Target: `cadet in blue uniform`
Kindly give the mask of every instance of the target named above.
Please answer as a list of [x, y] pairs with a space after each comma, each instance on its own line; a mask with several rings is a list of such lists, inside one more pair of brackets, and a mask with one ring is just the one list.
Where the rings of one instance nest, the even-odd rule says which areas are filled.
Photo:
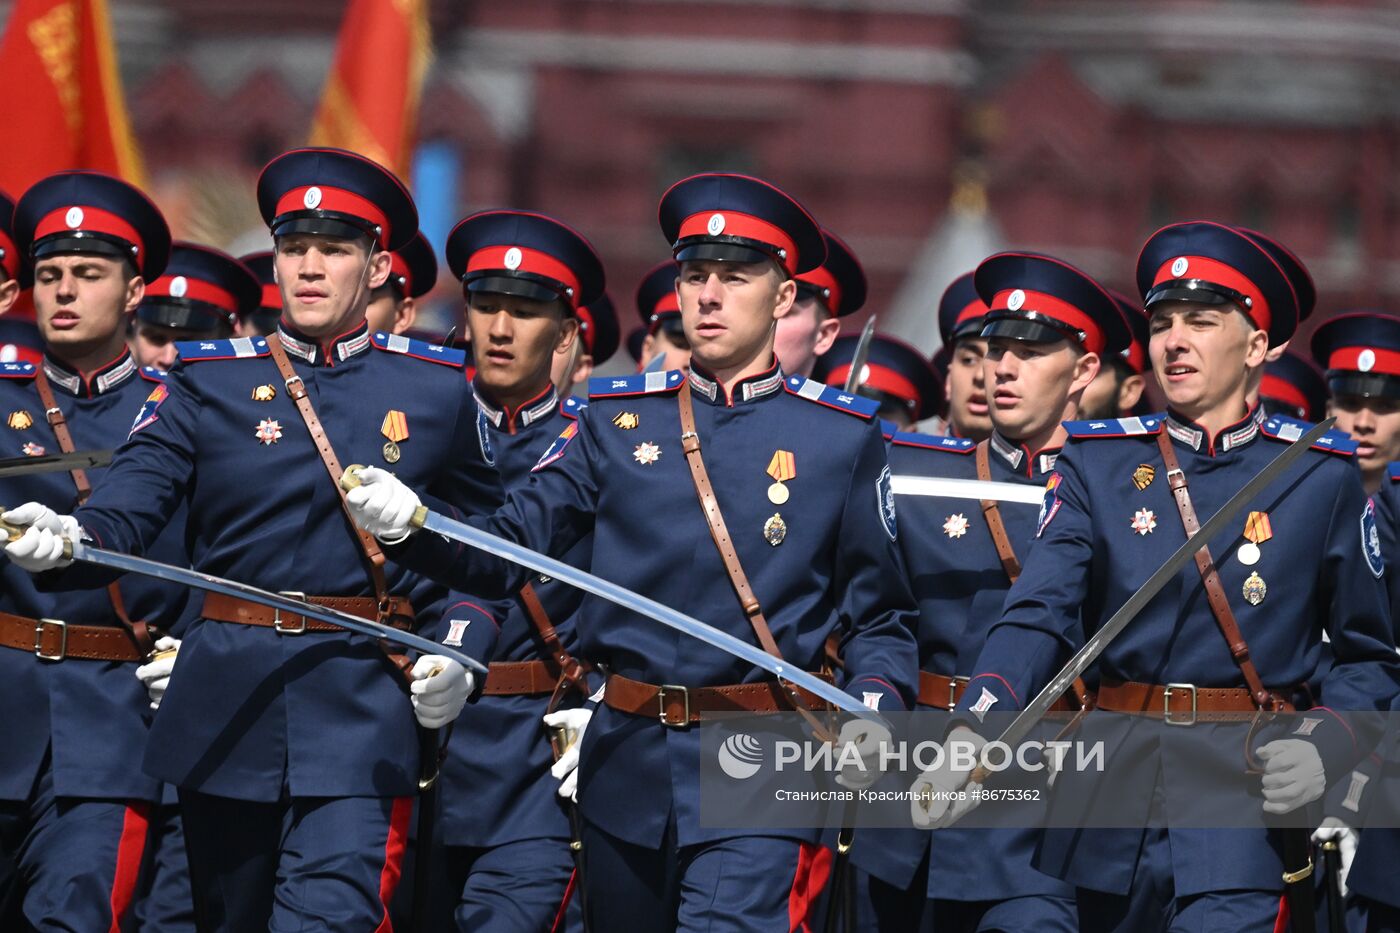
[[[867, 360], [855, 392], [878, 403], [878, 414], [886, 430], [912, 430], [916, 423], [935, 414], [943, 389], [943, 384], [932, 364], [914, 348], [896, 338], [875, 334], [870, 342]], [[859, 337], [845, 336], [838, 339], [829, 352], [818, 361], [816, 379], [837, 387], [846, 385]]]
[[684, 331], [675, 284], [680, 269], [674, 260], [667, 260], [650, 269], [638, 285], [635, 295], [635, 303], [646, 331], [639, 350], [639, 363], [643, 370], [668, 371], [687, 368], [689, 362], [689, 343]]
[[[1338, 425], [1365, 447], [1366, 458], [1361, 461], [1363, 482], [1376, 502], [1378, 531], [1387, 563], [1387, 580], [1394, 624], [1400, 602], [1400, 581], [1397, 577], [1397, 520], [1400, 516], [1400, 464], [1387, 463], [1376, 478], [1373, 461], [1400, 455], [1400, 320], [1391, 315], [1371, 312], [1346, 314], [1324, 322], [1314, 333], [1311, 347], [1315, 361], [1326, 370], [1326, 385], [1332, 396], [1327, 409], [1338, 417]], [[1394, 889], [1394, 868], [1400, 855], [1400, 830], [1394, 829], [1400, 810], [1400, 767], [1393, 730], [1384, 744], [1333, 787], [1327, 798], [1326, 818], [1313, 839], [1337, 839], [1346, 865], [1353, 850], [1357, 856], [1346, 881], [1365, 913], [1367, 928], [1383, 931], [1400, 930], [1400, 899]], [[1361, 926], [1355, 910], [1348, 911], [1348, 922]], [[1377, 828], [1362, 829], [1358, 843], [1354, 830], [1373, 822]]]
[[[24, 917], [35, 929], [129, 929], [131, 906], [147, 853], [148, 831], [160, 784], [140, 771], [152, 712], [147, 694], [135, 673], [168, 631], [176, 631], [188, 597], [183, 588], [148, 580], [124, 580], [110, 590], [54, 595], [38, 593], [29, 574], [7, 559], [0, 564], [0, 694], [11, 711], [0, 727], [5, 756], [0, 772], [0, 853], [17, 861]], [[125, 342], [130, 315], [169, 257], [170, 241], [164, 218], [141, 192], [114, 178], [85, 171], [48, 176], [24, 194], [16, 210], [13, 245], [33, 265], [35, 305], [47, 348], [41, 365], [5, 364], [0, 369], [1, 434], [6, 457], [117, 447], [124, 439], [144, 397], [164, 389], [160, 372], [139, 369]], [[0, 503], [39, 502], [66, 513], [83, 500], [103, 470], [53, 472], [6, 479]], [[156, 558], [183, 564], [184, 509], [174, 510], [150, 546]], [[9, 512], [10, 517], [38, 514], [33, 505]], [[0, 304], [14, 301], [14, 290], [0, 290]]]
[[237, 330], [239, 336], [254, 337], [275, 333], [282, 313], [281, 294], [273, 274], [273, 263], [274, 253], [270, 251], [260, 251], [242, 256], [240, 260], [257, 278], [261, 286], [261, 298], [257, 307], [239, 318]]
[[[458, 930], [553, 930], [574, 888], [570, 827], [556, 780], [549, 775], [554, 758], [542, 718], [557, 707], [577, 707], [586, 697], [586, 685], [571, 655], [575, 647], [574, 617], [583, 594], [573, 588], [537, 576], [497, 622], [501, 631], [482, 698], [459, 717], [442, 776], [441, 840], [446, 847], [446, 872]], [[453, 231], [447, 245], [447, 262], [467, 298], [466, 321], [478, 368], [472, 385], [488, 426], [498, 469], [507, 489], [528, 484], [534, 464], [584, 406], [575, 399], [561, 399], [551, 380], [551, 364], [581, 339], [579, 310], [598, 300], [604, 285], [603, 267], [585, 238], [549, 217], [529, 212], [488, 211], [466, 218]], [[588, 566], [588, 540], [577, 545], [570, 561]], [[460, 644], [463, 632], [449, 628], [437, 636], [448, 644]]]
[[603, 293], [592, 301], [576, 308], [579, 335], [570, 348], [556, 352], [551, 368], [551, 380], [560, 394], [567, 397], [572, 395], [576, 387], [587, 382], [596, 366], [601, 366], [616, 353], [621, 340], [620, 327], [614, 305], [608, 293]]
[[194, 243], [174, 242], [165, 273], [149, 285], [131, 323], [131, 347], [139, 365], [166, 371], [174, 364], [177, 342], [200, 339], [222, 339], [233, 335], [239, 319], [256, 310], [261, 288], [255, 276], [240, 262], [222, 251]]
[[[1015, 710], [1037, 693], [1080, 643], [1080, 622], [1089, 635], [1186, 539], [1169, 475], [1178, 463], [1195, 514], [1208, 517], [1302, 430], [1296, 423], [1267, 418], [1247, 401], [1248, 384], [1268, 351], [1290, 337], [1297, 322], [1297, 299], [1284, 273], [1268, 254], [1231, 227], [1197, 221], [1165, 227], [1148, 241], [1138, 262], [1138, 284], [1151, 318], [1151, 357], [1170, 406], [1167, 414], [1118, 421], [1074, 422], [1047, 488], [1034, 545], [978, 660], [958, 710], [974, 728], [988, 710]], [[1398, 669], [1383, 585], [1384, 563], [1373, 536], [1374, 518], [1342, 435], [1330, 434], [1257, 498], [1235, 529], [1207, 543], [1219, 575], [1212, 587], [1232, 614], [1213, 614], [1198, 567], [1190, 565], [1099, 656], [1096, 705], [1104, 710], [1169, 717], [1178, 730], [1195, 727], [1198, 713], [1250, 716], [1262, 705], [1286, 708], [1305, 701], [1301, 687], [1317, 666], [1325, 630], [1336, 658], [1322, 688], [1332, 710], [1384, 710], [1396, 695]], [[1171, 828], [1047, 831], [1036, 865], [1076, 885], [1082, 929], [1271, 931], [1279, 911], [1283, 865], [1272, 829], [1181, 829]], [[1262, 767], [1263, 814], [1291, 812], [1320, 797], [1328, 781], [1340, 778], [1375, 743], [1375, 732], [1321, 708], [1283, 737], [1253, 750]], [[1244, 764], [1240, 745], [1179, 740], [1198, 757], [1183, 762], [1145, 726], [1113, 744], [1105, 778], [1068, 769], [1060, 777], [1052, 803], [1068, 788], [1095, 786], [1132, 762], [1145, 777], [1117, 793], [1140, 807], [1147, 826], [1164, 826], [1183, 805], [1174, 788], [1191, 773], [1238, 773]], [[936, 800], [915, 817], [934, 823], [957, 817], [967, 805]], [[968, 774], [950, 767], [925, 774], [915, 786], [957, 787]], [[976, 733], [963, 727], [952, 734], [976, 743]], [[1248, 652], [1232, 653], [1229, 644], [1247, 640]], [[1232, 618], [1239, 631], [1226, 642]]]
[[26, 308], [22, 313], [20, 297], [27, 297], [28, 286], [21, 281], [22, 256], [9, 232], [15, 203], [5, 192], [0, 192], [0, 304], [5, 310], [0, 313], [0, 363], [20, 362], [39, 363], [42, 358], [42, 342], [32, 314], [32, 300], [25, 302]]
[[[902, 433], [894, 435], [890, 458], [895, 475], [979, 479], [1043, 486], [1053, 470], [1066, 434], [1060, 422], [1075, 418], [1080, 400], [1102, 365], [1130, 344], [1130, 330], [1115, 299], [1087, 275], [1053, 257], [1009, 252], [988, 258], [974, 273], [978, 293], [990, 310], [983, 318], [982, 336], [988, 344], [984, 368], [994, 432], [979, 444], [963, 439]], [[924, 896], [932, 899], [933, 927], [940, 931], [1017, 930], [1074, 931], [1077, 927], [1073, 887], [1037, 871], [1031, 863], [1040, 833], [1032, 829], [970, 829], [955, 827], [931, 834], [917, 831], [891, 833], [886, 845], [857, 845], [852, 858], [871, 872], [872, 904], [880, 930], [917, 930]], [[960, 698], [986, 637], [1029, 549], [1035, 529], [1035, 508], [1006, 502], [989, 512], [971, 500], [912, 496], [898, 501], [911, 529], [900, 543], [920, 607], [920, 705], [949, 710]], [[1079, 696], [1063, 702], [1065, 709], [1079, 709]]]
[[1147, 412], [1138, 412], [1150, 373], [1147, 345], [1149, 337], [1147, 319], [1138, 306], [1140, 302], [1128, 298], [1115, 291], [1106, 289], [1117, 305], [1131, 332], [1132, 338], [1128, 346], [1119, 352], [1108, 355], [1102, 362], [1098, 374], [1084, 393], [1080, 404], [1079, 417], [1085, 420], [1112, 418]]
[[[765, 617], [774, 650], [792, 664], [820, 667], [828, 634], [840, 631], [846, 689], [875, 708], [901, 710], [911, 703], [916, 654], [909, 628], [912, 604], [895, 544], [897, 532], [882, 438], [872, 403], [782, 372], [772, 352], [774, 323], [790, 309], [797, 289], [791, 277], [820, 264], [825, 246], [815, 222], [794, 200], [765, 182], [743, 176], [709, 174], [680, 181], [661, 199], [661, 226], [681, 266], [678, 297], [693, 355], [690, 377], [676, 371], [593, 381], [589, 408], [565, 428], [487, 527], [535, 549], [560, 554], [593, 531], [592, 572], [715, 624], [739, 638], [762, 640], [739, 605], [689, 472], [679, 406], [692, 403], [696, 437], [735, 551]], [[735, 658], [613, 606], [586, 600], [578, 626], [581, 655], [609, 670], [601, 703], [585, 727], [576, 775], [564, 775], [564, 790], [575, 783], [581, 816], [588, 918], [596, 930], [712, 930], [802, 929], [829, 862], [815, 831], [714, 830], [700, 826], [697, 723], [719, 709], [765, 711], [790, 707], [782, 693], [745, 686], [771, 680]], [[421, 534], [391, 549], [400, 559], [472, 590], [516, 584], [523, 575], [507, 565]], [[358, 519], [386, 541], [403, 541], [417, 496], [403, 484], [381, 478], [349, 496]], [[871, 753], [883, 737], [873, 728], [856, 753]], [[841, 778], [855, 784], [879, 776], [873, 769]], [[849, 722], [842, 740], [868, 727]], [[566, 754], [555, 769], [562, 773], [574, 759]], [[635, 522], [640, 507], [650, 521]]]
[[841, 329], [840, 318], [853, 314], [864, 305], [867, 288], [866, 277], [857, 257], [846, 243], [828, 231], [822, 230], [826, 246], [826, 258], [820, 266], [797, 275], [797, 298], [792, 312], [779, 319], [775, 341], [775, 352], [786, 373], [813, 378], [815, 368], [823, 356], [830, 351]]
[[974, 285], [972, 272], [968, 272], [954, 280], [941, 296], [938, 315], [939, 327], [943, 345], [948, 350], [948, 365], [945, 387], [947, 402], [947, 434], [976, 441], [984, 440], [991, 432], [987, 395], [983, 377], [982, 361], [986, 351], [986, 342], [981, 336], [982, 318], [987, 310]]
[[[501, 493], [483, 420], [461, 372], [461, 354], [366, 329], [363, 317], [369, 292], [389, 277], [389, 250], [403, 246], [416, 231], [416, 209], [398, 179], [372, 162], [340, 150], [304, 149], [286, 153], [265, 167], [258, 184], [258, 203], [274, 237], [285, 319], [276, 336], [185, 344], [167, 382], [149, 394], [102, 486], [72, 518], [41, 514], [7, 551], [36, 569], [63, 566], [57, 533], [77, 524], [88, 538], [121, 552], [144, 553], [184, 503], [190, 503], [189, 556], [195, 568], [271, 590], [287, 591], [392, 625], [432, 624], [438, 617], [465, 625], [464, 651], [489, 656], [496, 627], [479, 609], [389, 562], [355, 531], [343, 509], [334, 468], [316, 446], [303, 416], [307, 402], [340, 462], [385, 462], [419, 486], [473, 511], [494, 508]], [[410, 665], [385, 653], [378, 642], [236, 599], [206, 596], [183, 641], [143, 761], [148, 774], [178, 786], [194, 887], [203, 929], [371, 930], [380, 928], [395, 888], [419, 771], [415, 722], [431, 730], [454, 720], [475, 685], [458, 663], [431, 654]], [[89, 586], [103, 574], [80, 563], [51, 578], [54, 586]], [[277, 482], [248, 485], [251, 476], [276, 476]]]
[[390, 253], [391, 269], [388, 281], [373, 290], [366, 313], [366, 322], [370, 330], [394, 334], [405, 334], [411, 330], [417, 317], [417, 300], [430, 292], [436, 284], [438, 267], [433, 248], [422, 232], [418, 232], [406, 246]]

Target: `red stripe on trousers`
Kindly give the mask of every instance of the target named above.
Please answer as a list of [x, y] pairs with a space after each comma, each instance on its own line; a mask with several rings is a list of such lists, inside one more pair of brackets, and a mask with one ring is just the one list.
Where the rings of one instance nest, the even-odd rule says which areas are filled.
[[1281, 898], [1274, 928], [1274, 933], [1286, 933], [1290, 927], [1291, 915], [1290, 905], [1286, 893]]
[[[401, 878], [403, 860], [407, 845], [409, 822], [413, 811], [414, 797], [398, 797], [393, 802], [385, 850], [385, 859], [380, 881], [380, 899], [385, 911], [375, 933], [392, 933], [393, 928], [389, 913], [389, 906]], [[427, 853], [418, 853], [423, 859], [418, 870], [427, 870]]]
[[115, 869], [110, 896], [110, 903], [112, 918], [108, 933], [119, 933], [122, 922], [133, 901], [145, 852], [150, 826], [150, 803], [139, 801], [126, 805], [121, 834], [117, 852]]
[[809, 916], [831, 873], [833, 854], [832, 849], [816, 844], [804, 842], [800, 844], [797, 867], [789, 897], [789, 933], [810, 933]]
[[551, 933], [559, 933], [563, 931], [568, 907], [576, 886], [578, 875], [577, 869], [573, 869], [554, 920], [551, 926]]

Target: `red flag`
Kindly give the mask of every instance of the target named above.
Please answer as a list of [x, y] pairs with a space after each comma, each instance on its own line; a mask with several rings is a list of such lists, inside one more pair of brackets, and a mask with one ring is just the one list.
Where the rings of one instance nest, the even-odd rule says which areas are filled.
[[60, 169], [85, 168], [109, 172], [139, 186], [145, 181], [140, 154], [131, 132], [123, 98], [106, 0], [17, 0], [0, 44], [0, 87], [8, 89], [0, 98], [0, 126], [6, 127], [7, 139], [0, 161], [0, 187], [17, 197], [37, 180]]
[[431, 61], [430, 30], [427, 18], [427, 0], [352, 0], [338, 40], [336, 55], [311, 130], [310, 144], [340, 147], [359, 152], [407, 178], [416, 132], [418, 106], [424, 77]]

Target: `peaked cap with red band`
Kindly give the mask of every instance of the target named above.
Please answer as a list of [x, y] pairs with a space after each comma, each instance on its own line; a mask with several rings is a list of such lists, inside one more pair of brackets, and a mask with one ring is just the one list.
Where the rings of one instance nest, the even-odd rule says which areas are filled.
[[149, 323], [175, 328], [214, 331], [222, 324], [232, 325], [258, 307], [262, 291], [261, 285], [254, 273], [238, 260], [222, 251], [198, 244], [178, 241], [172, 245], [171, 257], [164, 273], [146, 288], [145, 295], [136, 312], [136, 318]]
[[596, 301], [604, 293], [605, 279], [603, 264], [586, 238], [569, 227], [546, 215], [526, 211], [492, 210], [472, 215], [459, 222], [450, 235], [445, 252], [452, 274], [463, 283], [464, 291], [512, 295], [539, 301], [562, 300], [572, 311]]
[[[943, 394], [943, 381], [930, 362], [917, 350], [902, 341], [876, 333], [870, 344], [865, 371], [861, 376], [858, 392], [869, 396], [873, 392], [892, 397], [902, 403], [914, 422], [935, 414]], [[854, 334], [837, 338], [828, 352], [818, 357], [813, 376], [817, 381], [840, 387], [847, 382], [859, 337]]]
[[1328, 394], [1327, 383], [1321, 371], [1311, 362], [1291, 352], [1286, 352], [1276, 360], [1266, 364], [1260, 387], [1260, 398], [1267, 414], [1279, 413], [1309, 421], [1316, 421], [1324, 416]]
[[755, 262], [772, 259], [792, 277], [818, 268], [826, 260], [826, 243], [819, 225], [800, 203], [770, 183], [745, 175], [705, 172], [676, 182], [662, 197], [659, 208], [660, 225], [677, 261], [700, 260]]
[[1169, 225], [1154, 233], [1145, 244], [1137, 262], [1137, 285], [1149, 313], [1162, 301], [1181, 301], [1212, 305], [1232, 305], [1246, 315], [1258, 329], [1267, 331], [1271, 347], [1287, 341], [1296, 329], [1300, 306], [1291, 280], [1269, 251], [1240, 230], [1215, 222], [1199, 221]]
[[14, 244], [32, 260], [60, 254], [88, 254], [128, 259], [146, 282], [153, 282], [164, 269], [170, 254], [170, 232], [162, 213], [139, 189], [113, 176], [87, 171], [69, 171], [48, 176], [27, 189], [15, 207], [13, 226]]
[[944, 346], [950, 346], [960, 338], [980, 336], [987, 308], [986, 304], [978, 294], [974, 280], [974, 273], [968, 272], [954, 279], [945, 290], [939, 302], [938, 321], [941, 338]]
[[797, 275], [799, 294], [806, 294], [821, 301], [834, 317], [844, 317], [863, 307], [867, 294], [867, 280], [861, 264], [847, 244], [828, 231], [823, 230], [827, 257], [819, 267]]
[[679, 267], [674, 260], [668, 260], [657, 265], [647, 272], [637, 287], [635, 297], [637, 311], [648, 333], [653, 333], [659, 326], [673, 319], [679, 322], [680, 312], [675, 284], [679, 274]]
[[14, 201], [4, 192], [0, 190], [0, 268], [9, 280], [18, 278], [22, 264], [20, 250], [14, 239], [13, 230]]
[[1315, 309], [1317, 294], [1315, 284], [1305, 265], [1297, 255], [1273, 237], [1245, 227], [1237, 227], [1237, 229], [1263, 248], [1280, 267], [1292, 286], [1297, 300], [1300, 322], [1307, 319]]
[[403, 297], [418, 298], [430, 292], [436, 283], [438, 272], [438, 264], [433, 248], [420, 230], [406, 246], [391, 253], [391, 269], [390, 282], [396, 284]]
[[592, 356], [594, 365], [599, 365], [611, 358], [618, 348], [621, 340], [620, 326], [614, 304], [606, 292], [587, 306], [577, 309], [580, 322], [580, 336], [583, 340], [586, 351]]
[[417, 209], [407, 189], [391, 171], [363, 156], [342, 149], [310, 147], [284, 152], [265, 166], [257, 182], [257, 199], [262, 216], [275, 238], [297, 232], [346, 238], [369, 236], [382, 248], [393, 252], [407, 246], [418, 229]]
[[1384, 396], [1400, 399], [1400, 318], [1379, 312], [1359, 312], [1341, 315], [1323, 323], [1314, 333], [1311, 346], [1314, 359], [1325, 370], [1328, 386], [1333, 395]]
[[260, 283], [260, 299], [257, 307], [243, 316], [245, 336], [250, 330], [260, 334], [268, 334], [276, 329], [282, 312], [280, 291], [273, 274], [274, 253], [270, 251], [260, 251], [241, 256], [240, 260], [254, 275]]
[[1103, 354], [1117, 354], [1130, 345], [1132, 335], [1117, 302], [1091, 277], [1067, 263], [1050, 256], [1026, 252], [1006, 252], [985, 259], [973, 273], [978, 294], [988, 306], [981, 335], [1044, 342], [1066, 339], [1087, 351]]
[[1148, 349], [1150, 337], [1149, 318], [1140, 306], [1140, 302], [1129, 298], [1116, 290], [1108, 289], [1109, 294], [1117, 304], [1131, 333], [1131, 341], [1128, 347], [1118, 353], [1118, 358], [1131, 372], [1140, 375], [1146, 373], [1151, 367]]

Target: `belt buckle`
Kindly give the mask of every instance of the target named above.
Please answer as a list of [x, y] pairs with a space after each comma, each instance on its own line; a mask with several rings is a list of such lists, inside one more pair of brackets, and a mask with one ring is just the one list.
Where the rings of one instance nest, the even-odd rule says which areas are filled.
[[[292, 636], [305, 634], [307, 630], [307, 620], [305, 615], [301, 615], [301, 623], [299, 627], [289, 627], [282, 624], [281, 610], [274, 607], [273, 627], [279, 634]], [[307, 602], [306, 593], [301, 591], [279, 591], [278, 595], [298, 600], [302, 602]]]
[[[1190, 726], [1195, 724], [1197, 720], [1197, 689], [1194, 684], [1184, 683], [1170, 683], [1164, 686], [1163, 697], [1164, 724], [1178, 726]], [[1174, 719], [1170, 707], [1170, 701], [1173, 691], [1186, 691], [1190, 693], [1191, 705], [1189, 719]]]
[[957, 676], [949, 677], [947, 710], [951, 711], [956, 709], [958, 699], [957, 694], [957, 687], [964, 686], [969, 682], [970, 678]]
[[[657, 697], [658, 701], [659, 719], [662, 725], [673, 728], [687, 728], [690, 723], [690, 709], [689, 688], [683, 685], [663, 684], [658, 687]], [[668, 693], [679, 692], [683, 700], [683, 715], [681, 719], [675, 720], [668, 716], [667, 698]]]
[[[55, 661], [62, 661], [66, 658], [67, 638], [66, 621], [48, 618], [42, 618], [35, 623], [34, 653], [40, 660]], [[57, 654], [46, 654], [43, 650], [43, 640], [46, 626], [56, 626], [60, 634], [59, 650]]]

